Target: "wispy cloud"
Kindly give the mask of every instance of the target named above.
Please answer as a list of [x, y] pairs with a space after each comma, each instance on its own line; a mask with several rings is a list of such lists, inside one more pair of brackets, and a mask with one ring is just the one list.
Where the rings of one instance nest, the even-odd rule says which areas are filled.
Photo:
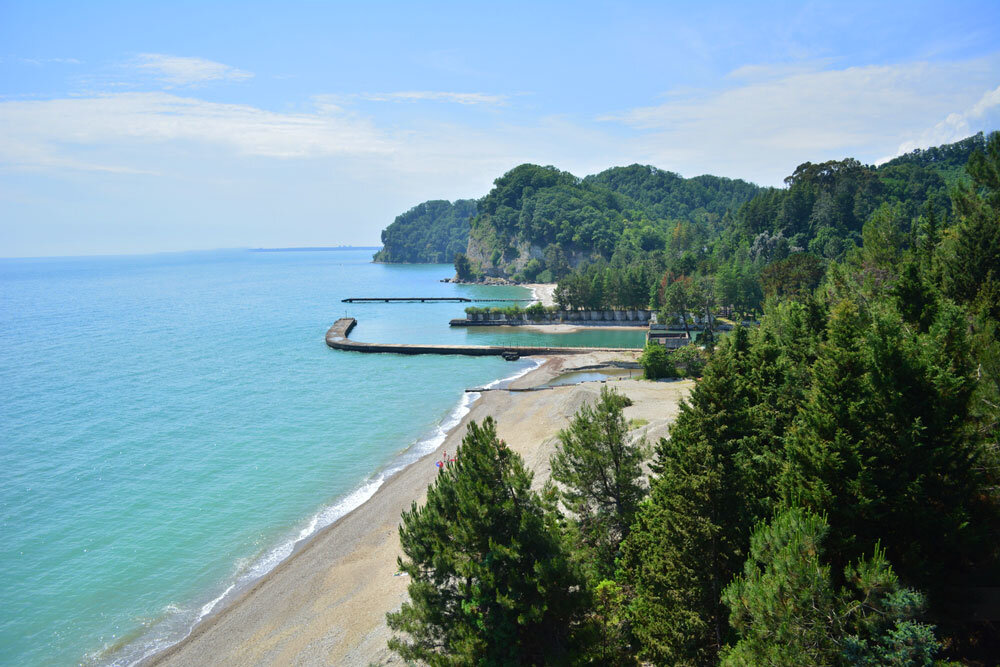
[[11, 60], [18, 63], [30, 65], [37, 67], [43, 66], [47, 64], [60, 64], [79, 65], [84, 63], [76, 58], [63, 58], [59, 57], [47, 58], [30, 58], [18, 57], [16, 58], [10, 58], [6, 59], [0, 58], [0, 62], [7, 60]]
[[151, 74], [161, 81], [172, 86], [186, 86], [215, 81], [239, 81], [253, 78], [254, 74], [222, 63], [195, 57], [184, 57], [159, 54], [147, 53], [138, 55], [131, 67]]
[[55, 167], [130, 172], [137, 171], [129, 166], [107, 166], [106, 160], [94, 165], [75, 157], [84, 148], [108, 153], [123, 146], [204, 144], [220, 146], [241, 155], [288, 159], [339, 155], [384, 153], [392, 149], [391, 142], [368, 121], [328, 105], [310, 113], [279, 113], [247, 105], [217, 103], [163, 93], [124, 93], [85, 98], [69, 98], [40, 101], [0, 101], [0, 125], [8, 129], [0, 137], [0, 162], [15, 167]]
[[[995, 110], [1000, 108], [1000, 85], [994, 89], [988, 91], [973, 105], [964, 111], [949, 113], [944, 119], [930, 128], [923, 131], [919, 137], [905, 141], [900, 144], [895, 154], [881, 158], [876, 162], [881, 163], [919, 148], [925, 148], [960, 140], [973, 134], [985, 125], [976, 121], [982, 121]], [[996, 129], [997, 124], [987, 124], [988, 129]]]
[[[713, 91], [688, 91], [670, 96], [664, 104], [636, 108], [602, 116], [599, 120], [624, 124], [640, 134], [634, 143], [645, 155], [644, 160], [685, 173], [716, 173], [747, 178], [766, 183], [777, 183], [801, 161], [852, 156], [871, 161], [957, 107], [972, 106], [987, 85], [996, 86], [998, 57], [986, 60], [943, 64], [915, 63], [801, 71], [793, 69], [747, 66], [739, 68], [728, 77], [735, 84]], [[979, 105], [990, 105], [990, 100], [984, 98]]]
[[475, 92], [412, 91], [400, 91], [385, 93], [364, 93], [353, 96], [367, 101], [386, 102], [411, 102], [426, 101], [452, 103], [467, 105], [505, 105], [509, 98], [505, 95], [490, 94]]

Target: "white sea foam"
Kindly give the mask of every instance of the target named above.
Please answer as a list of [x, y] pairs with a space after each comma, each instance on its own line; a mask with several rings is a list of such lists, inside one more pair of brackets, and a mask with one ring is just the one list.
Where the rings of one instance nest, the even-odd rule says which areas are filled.
[[197, 620], [201, 620], [211, 612], [219, 602], [220, 602], [232, 591], [236, 584], [230, 584], [228, 588], [220, 595], [211, 601], [202, 606]]
[[[196, 625], [219, 607], [222, 602], [235, 591], [240, 592], [264, 576], [292, 554], [298, 545], [358, 507], [371, 498], [390, 477], [442, 445], [450, 431], [459, 425], [482, 393], [466, 392], [451, 411], [435, 426], [431, 434], [414, 442], [397, 460], [365, 481], [355, 489], [332, 504], [323, 508], [309, 518], [293, 536], [284, 540], [255, 560], [241, 559], [235, 563], [234, 579], [221, 594], [201, 606], [197, 617], [173, 605], [167, 607], [171, 617], [162, 624], [163, 632], [148, 637], [138, 651], [130, 656], [122, 656], [112, 664], [133, 665], [175, 644], [190, 635]], [[540, 366], [544, 362], [534, 359], [525, 359], [529, 364], [509, 376], [492, 381], [482, 388], [489, 389], [514, 381]], [[177, 621], [187, 626], [183, 634], [176, 635]]]

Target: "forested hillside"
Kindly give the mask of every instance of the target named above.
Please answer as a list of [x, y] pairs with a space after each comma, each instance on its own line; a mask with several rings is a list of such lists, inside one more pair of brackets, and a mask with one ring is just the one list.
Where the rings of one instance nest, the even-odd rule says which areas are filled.
[[[882, 242], [911, 246], [921, 225], [946, 226], [951, 220], [950, 188], [962, 181], [965, 163], [974, 150], [986, 147], [982, 133], [952, 145], [912, 152], [876, 168], [851, 159], [799, 165], [785, 181], [787, 187], [759, 189], [751, 200], [724, 211], [717, 223], [707, 214], [692, 220], [649, 221], [649, 227], [668, 231], [655, 242], [635, 243], [624, 235], [609, 260], [595, 254], [576, 268], [557, 277], [562, 285], [557, 295], [565, 306], [597, 308], [638, 305], [638, 296], [644, 289], [650, 308], [705, 303], [728, 314], [750, 314], [760, 311], [765, 298], [815, 288], [831, 260], [842, 260], [852, 249], [863, 245], [866, 226], [870, 235], [884, 234]], [[623, 294], [620, 287], [622, 274], [642, 271], [642, 277]]]
[[952, 185], [965, 177], [965, 167], [973, 152], [977, 150], [981, 151], [985, 150], [986, 140], [983, 131], [958, 142], [925, 149], [918, 149], [906, 154], [888, 161], [879, 167], [880, 171], [906, 165], [932, 169], [941, 175], [948, 184]]
[[475, 200], [458, 200], [453, 203], [442, 200], [432, 200], [420, 204], [400, 215], [381, 234], [383, 248], [374, 255], [374, 261], [392, 263], [452, 263], [456, 254], [465, 251], [468, 240], [470, 219], [476, 214], [477, 206]]
[[490, 192], [479, 201], [428, 201], [399, 216], [383, 233], [384, 248], [375, 255], [376, 262], [456, 262], [458, 277], [471, 282], [489, 276], [520, 282], [560, 282], [557, 299], [568, 308], [688, 307], [700, 302], [727, 315], [749, 315], [760, 311], [766, 298], [815, 288], [830, 261], [839, 260], [863, 244], [866, 224], [870, 234], [889, 234], [885, 241], [910, 246], [921, 225], [948, 226], [952, 215], [950, 189], [963, 181], [965, 164], [974, 151], [986, 148], [982, 132], [957, 143], [914, 151], [875, 168], [852, 159], [798, 165], [781, 188], [761, 188], [745, 181], [706, 176], [687, 178], [649, 166], [616, 167], [582, 179], [550, 166], [520, 165], [496, 180]]
[[677, 223], [712, 231], [722, 224], [725, 212], [746, 202], [760, 189], [749, 183], [708, 176], [688, 179], [652, 167], [636, 165], [616, 168], [582, 179], [556, 169], [526, 164], [515, 168], [497, 180], [493, 189], [481, 202], [479, 215], [473, 219], [467, 255], [474, 275], [487, 275], [522, 280], [554, 281], [586, 263], [611, 260], [619, 251], [631, 257], [633, 251], [654, 252], [664, 248]]
[[761, 188], [749, 182], [707, 175], [686, 179], [674, 173], [649, 166], [635, 164], [627, 167], [615, 167], [583, 179], [584, 183], [596, 184], [628, 197], [642, 207], [643, 211], [657, 219], [684, 219], [699, 223], [709, 224], [718, 223], [727, 210], [735, 210], [755, 196]]
[[[427, 504], [404, 513], [400, 532], [411, 599], [387, 619], [398, 634], [389, 645], [405, 659], [435, 664], [724, 665], [995, 665], [1000, 654], [1000, 541], [1000, 153], [1000, 133], [994, 133], [974, 152], [952, 190], [942, 190], [944, 177], [918, 155], [875, 170], [851, 160], [799, 166], [783, 190], [767, 190], [742, 206], [714, 239], [695, 222], [675, 222], [662, 247], [629, 249], [653, 277], [652, 299], [664, 305], [663, 315], [727, 310], [747, 279], [757, 286], [758, 325], [736, 328], [716, 342], [672, 353], [665, 363], [698, 367], [701, 376], [665, 438], [654, 444], [648, 482], [642, 471], [647, 449], [622, 416], [629, 399], [605, 388], [596, 404], [582, 407], [561, 435], [551, 462], [553, 484], [535, 493], [523, 461], [498, 439], [494, 423], [471, 424], [454, 466], [442, 472], [429, 491]], [[622, 246], [565, 277], [561, 298], [626, 299], [629, 271]], [[509, 222], [540, 187], [570, 195], [585, 187], [562, 172], [527, 169], [497, 187], [494, 208]], [[585, 190], [591, 197], [611, 197], [608, 218], [628, 230], [632, 212], [611, 190]], [[680, 244], [688, 225], [705, 240]], [[509, 187], [524, 175], [531, 183]]]

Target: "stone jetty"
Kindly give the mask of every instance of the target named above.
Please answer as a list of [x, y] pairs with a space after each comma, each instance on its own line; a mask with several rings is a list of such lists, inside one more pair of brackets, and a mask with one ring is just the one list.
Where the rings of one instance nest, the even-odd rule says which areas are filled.
[[593, 352], [625, 352], [628, 348], [563, 347], [503, 346], [449, 345], [369, 343], [351, 340], [348, 336], [358, 322], [355, 318], [345, 317], [337, 320], [326, 333], [326, 344], [333, 349], [370, 353], [425, 354], [480, 356], [501, 356], [507, 359], [515, 359], [522, 356], [579, 354]]

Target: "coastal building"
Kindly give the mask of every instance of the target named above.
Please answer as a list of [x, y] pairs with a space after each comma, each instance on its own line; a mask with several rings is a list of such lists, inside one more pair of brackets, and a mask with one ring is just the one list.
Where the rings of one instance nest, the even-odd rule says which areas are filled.
[[646, 338], [647, 343], [654, 343], [662, 345], [670, 349], [682, 347], [690, 343], [691, 341], [689, 334], [683, 331], [669, 331], [666, 324], [651, 323], [647, 331]]

